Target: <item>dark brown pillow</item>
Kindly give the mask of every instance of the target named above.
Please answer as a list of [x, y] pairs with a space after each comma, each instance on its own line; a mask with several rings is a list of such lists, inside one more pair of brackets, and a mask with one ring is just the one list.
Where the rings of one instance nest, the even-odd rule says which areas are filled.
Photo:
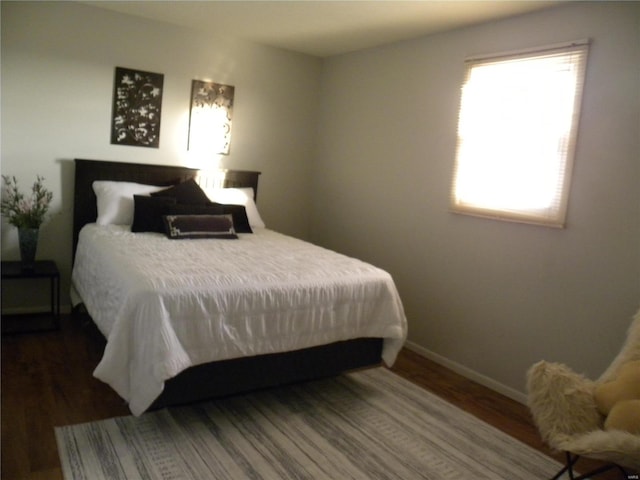
[[165, 234], [171, 239], [186, 239], [207, 238], [230, 239], [237, 239], [233, 224], [233, 217], [229, 214], [223, 214], [221, 215], [166, 215], [163, 217], [165, 225]]
[[143, 195], [134, 195], [134, 211], [133, 222], [131, 228], [131, 232], [150, 232], [165, 233], [164, 227], [163, 216], [170, 213], [169, 208], [176, 203], [176, 199], [171, 197], [154, 197]]
[[175, 198], [177, 204], [192, 204], [201, 205], [210, 203], [209, 198], [194, 179], [190, 179], [186, 181], [166, 189], [151, 193], [151, 196], [158, 197], [171, 197]]
[[253, 233], [249, 222], [247, 213], [245, 205], [227, 204], [222, 204], [212, 203], [212, 205], [216, 205], [222, 207], [224, 213], [230, 214], [233, 216], [234, 224], [237, 233]]

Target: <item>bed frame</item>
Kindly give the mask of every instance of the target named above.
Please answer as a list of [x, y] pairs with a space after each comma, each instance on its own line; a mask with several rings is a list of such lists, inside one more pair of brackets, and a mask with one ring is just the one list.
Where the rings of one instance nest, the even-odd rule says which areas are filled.
[[[224, 396], [278, 385], [337, 375], [348, 370], [381, 364], [382, 338], [361, 338], [296, 351], [219, 361], [191, 367], [165, 383], [165, 389], [153, 404], [151, 409], [193, 402], [209, 398]], [[198, 176], [199, 170], [183, 167], [80, 159], [76, 159], [73, 224], [73, 251], [74, 257], [80, 230], [85, 224], [95, 222], [97, 215], [96, 198], [92, 188], [93, 180], [127, 181], [155, 185], [173, 185]], [[221, 187], [252, 187], [257, 198], [259, 172], [239, 170], [225, 170]]]

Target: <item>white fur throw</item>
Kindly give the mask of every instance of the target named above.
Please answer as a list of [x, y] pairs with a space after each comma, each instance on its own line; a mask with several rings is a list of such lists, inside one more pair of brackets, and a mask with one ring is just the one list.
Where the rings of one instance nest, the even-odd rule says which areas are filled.
[[608, 431], [602, 430], [596, 430], [586, 434], [573, 436], [565, 441], [558, 444], [559, 449], [565, 451], [569, 451], [575, 454], [617, 464], [634, 470], [640, 473], [640, 436], [619, 430]]
[[548, 445], [555, 449], [619, 464], [624, 467], [640, 471], [640, 436], [622, 431], [603, 431], [603, 418], [597, 410], [593, 394], [597, 385], [615, 378], [621, 365], [629, 361], [640, 359], [640, 311], [636, 314], [628, 332], [627, 338], [621, 350], [609, 367], [596, 382], [590, 380], [574, 372], [568, 367], [561, 364], [542, 361], [533, 365], [527, 373], [528, 404], [542, 438]]
[[621, 366], [629, 361], [640, 360], [640, 309], [635, 315], [627, 333], [626, 339], [619, 353], [610, 365], [597, 381], [597, 383], [602, 383], [613, 380], [616, 376]]
[[530, 409], [542, 436], [544, 441], [554, 448], [558, 448], [558, 441], [563, 441], [576, 434], [581, 434], [602, 428], [603, 420], [597, 409], [593, 394], [595, 387], [595, 383], [581, 375], [575, 373], [565, 365], [541, 361], [531, 367], [527, 376], [528, 401]]

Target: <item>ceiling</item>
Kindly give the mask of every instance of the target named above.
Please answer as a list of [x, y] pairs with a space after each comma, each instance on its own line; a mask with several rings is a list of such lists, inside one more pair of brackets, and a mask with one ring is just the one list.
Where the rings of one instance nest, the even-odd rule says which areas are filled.
[[488, 0], [467, 1], [463, 0], [423, 0], [403, 1], [385, 0], [317, 1], [311, 0], [263, 1], [165, 1], [144, 0], [140, 1], [89, 1], [83, 2], [97, 7], [189, 28], [209, 31], [271, 46], [320, 57], [326, 57], [430, 34], [525, 13], [557, 5], [560, 1]]

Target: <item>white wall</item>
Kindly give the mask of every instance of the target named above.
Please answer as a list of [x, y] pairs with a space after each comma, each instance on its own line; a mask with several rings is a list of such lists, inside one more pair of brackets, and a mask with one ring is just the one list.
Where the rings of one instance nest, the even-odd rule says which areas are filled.
[[[572, 4], [532, 14], [328, 59], [323, 71], [319, 153], [316, 163], [314, 241], [375, 263], [393, 273], [409, 318], [409, 340], [415, 348], [471, 375], [475, 375], [517, 398], [522, 398], [525, 370], [538, 359], [560, 360], [589, 375], [599, 375], [618, 349], [631, 316], [640, 304], [640, 3], [589, 2]], [[466, 56], [533, 47], [582, 38], [592, 39], [566, 230], [562, 230], [455, 215], [448, 211], [463, 63]]]
[[[564, 361], [583, 373], [598, 375], [619, 347], [630, 317], [640, 302], [640, 49], [640, 3], [573, 3], [556, 9], [332, 58], [325, 61], [225, 38], [202, 34], [70, 2], [1, 2], [2, 23], [1, 173], [16, 175], [25, 187], [40, 173], [55, 194], [51, 219], [43, 228], [38, 257], [55, 259], [62, 268], [65, 302], [70, 271], [73, 158], [91, 158], [204, 167], [185, 152], [191, 79], [206, 79], [237, 86], [231, 154], [220, 161], [222, 167], [262, 170], [259, 209], [270, 227], [370, 261], [390, 271], [397, 282], [409, 318], [411, 346], [517, 396], [522, 392], [525, 368], [540, 358]], [[457, 111], [465, 56], [534, 46], [588, 37], [592, 42], [567, 228], [559, 230], [464, 217], [447, 212], [453, 162]], [[160, 149], [109, 145], [109, 135], [114, 69], [117, 65], [165, 74]], [[2, 224], [2, 260], [18, 258], [15, 229]]]
[[[37, 174], [46, 176], [46, 186], [53, 191], [52, 217], [42, 228], [37, 258], [56, 259], [63, 275], [63, 303], [67, 303], [70, 270], [73, 180], [72, 158], [82, 158], [205, 167], [214, 166], [261, 171], [259, 202], [261, 213], [269, 227], [300, 237], [307, 237], [309, 232], [310, 182], [310, 158], [314, 154], [321, 61], [312, 57], [215, 36], [215, 24], [209, 35], [115, 13], [73, 2], [3, 2], [1, 6], [2, 22], [1, 122], [2, 174], [16, 176], [23, 189], [29, 189]], [[110, 144], [110, 124], [115, 66], [132, 68], [164, 74], [160, 148], [154, 149]], [[236, 89], [230, 156], [203, 159], [190, 156], [186, 149], [190, 92], [192, 79], [202, 79], [234, 85]], [[2, 222], [2, 260], [19, 259], [16, 229]], [[36, 288], [25, 285], [25, 298], [31, 296]], [[11, 304], [12, 292], [5, 300]]]

